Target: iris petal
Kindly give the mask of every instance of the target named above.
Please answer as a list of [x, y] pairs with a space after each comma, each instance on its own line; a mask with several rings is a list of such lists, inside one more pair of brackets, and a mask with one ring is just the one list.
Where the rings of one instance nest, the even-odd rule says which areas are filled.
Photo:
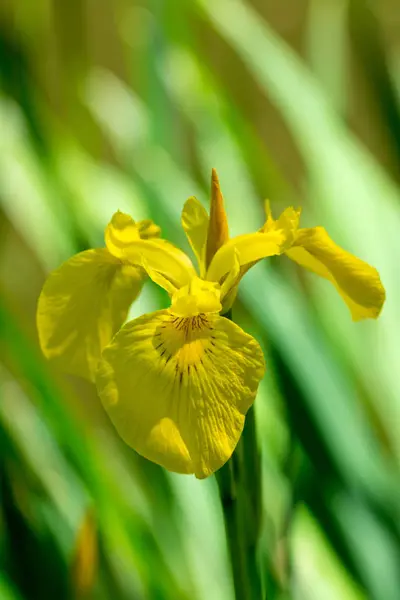
[[377, 318], [385, 300], [385, 292], [378, 273], [375, 269], [360, 259], [354, 256], [337, 245], [331, 240], [324, 228], [318, 227], [307, 229], [300, 229], [294, 244], [286, 253], [288, 257], [309, 270], [332, 282], [350, 310], [354, 321], [369, 318]]
[[172, 471], [183, 473], [193, 473], [199, 478], [207, 477], [223, 465], [231, 456], [242, 432], [246, 412], [254, 400], [259, 382], [264, 372], [264, 358], [259, 344], [235, 324], [222, 317], [206, 314], [185, 318], [175, 316], [168, 311], [161, 311], [135, 319], [123, 327], [103, 353], [96, 380], [102, 402], [117, 430], [126, 443], [142, 455]]
[[209, 224], [209, 218], [207, 212], [203, 206], [195, 197], [191, 197], [186, 202], [183, 209], [181, 218], [182, 226], [184, 230], [195, 255], [199, 266], [200, 275], [202, 278], [205, 274], [206, 264], [207, 233]]
[[237, 259], [241, 267], [257, 261], [263, 258], [279, 254], [283, 251], [283, 245], [285, 241], [285, 233], [281, 230], [278, 231], [262, 232], [240, 235], [229, 240], [220, 248], [214, 256], [208, 269], [206, 277], [208, 281], [219, 281], [234, 268]]
[[117, 211], [112, 217], [105, 230], [105, 240], [107, 248], [114, 257], [121, 259], [124, 255], [124, 251], [128, 248], [131, 243], [140, 240], [140, 236], [138, 227], [132, 217], [124, 213]]
[[93, 380], [102, 349], [106, 346], [125, 320], [130, 306], [141, 290], [144, 273], [141, 269], [123, 265], [105, 249], [94, 249], [77, 254], [51, 273], [45, 283], [38, 302], [37, 322], [40, 344], [45, 356], [59, 363], [63, 370]]
[[[110, 253], [118, 259], [136, 266], [142, 266], [144, 260], [149, 269], [163, 274], [178, 288], [188, 283], [196, 273], [190, 260], [184, 252], [165, 240], [161, 239], [141, 239], [139, 235], [143, 221], [136, 224], [130, 216], [118, 211], [113, 216], [105, 231], [105, 242]], [[148, 221], [144, 231], [151, 231]]]

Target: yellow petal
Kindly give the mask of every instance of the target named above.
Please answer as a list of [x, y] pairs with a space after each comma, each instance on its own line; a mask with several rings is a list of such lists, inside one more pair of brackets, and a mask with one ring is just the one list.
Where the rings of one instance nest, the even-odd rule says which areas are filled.
[[233, 264], [229, 272], [223, 282], [221, 286], [221, 301], [228, 295], [232, 288], [236, 286], [240, 277], [241, 269], [238, 252], [236, 248], [234, 248], [233, 257]]
[[183, 209], [181, 218], [182, 226], [186, 234], [198, 262], [200, 274], [201, 278], [205, 276], [206, 263], [207, 233], [208, 229], [209, 219], [207, 212], [203, 206], [195, 197], [191, 197], [186, 202]]
[[228, 223], [218, 177], [216, 170], [212, 168], [211, 187], [211, 193], [210, 214], [207, 241], [207, 247], [206, 254], [207, 266], [211, 263], [212, 259], [217, 251], [228, 241], [229, 237]]
[[143, 271], [127, 265], [123, 265], [105, 249], [97, 249], [83, 252], [71, 258], [50, 274], [45, 283], [38, 302], [37, 323], [40, 343], [44, 356], [57, 362], [63, 370], [93, 380], [102, 349], [108, 344], [125, 320], [130, 306], [139, 293], [143, 282]]
[[297, 234], [301, 213], [301, 209], [295, 209], [292, 207], [285, 209], [281, 214], [278, 219], [275, 220], [272, 216], [269, 201], [266, 201], [265, 210], [267, 219], [261, 231], [266, 233], [269, 232], [281, 230], [285, 237], [285, 248], [289, 248], [292, 244]]
[[[284, 210], [277, 220], [273, 219], [269, 201], [266, 199], [265, 204], [266, 222], [258, 233], [266, 233], [279, 232], [282, 237], [280, 245], [279, 254], [291, 247], [297, 234], [301, 210], [290, 207]], [[241, 266], [240, 272], [236, 287], [242, 278], [260, 259], [256, 259]], [[229, 309], [232, 305], [236, 295], [237, 290], [233, 287], [226, 297], [224, 304], [224, 310]]]
[[192, 279], [189, 285], [183, 287], [176, 291], [172, 296], [172, 302], [170, 311], [175, 315], [186, 317], [199, 315], [201, 313], [219, 313], [222, 308], [220, 299], [221, 295], [221, 290], [218, 283], [210, 282], [205, 281], [197, 277]]
[[96, 381], [103, 404], [118, 432], [126, 443], [142, 455], [172, 471], [183, 473], [193, 473], [199, 478], [207, 477], [223, 465], [231, 456], [242, 432], [246, 412], [254, 401], [258, 385], [264, 373], [264, 358], [259, 344], [236, 325], [223, 317], [202, 314], [192, 318], [179, 318], [166, 311], [160, 311], [139, 318], [126, 324], [104, 351]]
[[332, 282], [346, 303], [350, 310], [354, 321], [369, 318], [377, 318], [382, 308], [385, 298], [385, 292], [376, 269], [338, 246], [330, 238], [323, 227], [304, 229], [299, 230], [297, 238], [292, 248], [286, 251], [287, 256], [299, 264]]
[[[165, 240], [152, 237], [157, 232], [149, 225], [149, 221], [136, 224], [130, 216], [118, 211], [113, 216], [105, 231], [105, 240], [107, 248], [112, 255], [121, 260], [140, 267], [144, 259], [149, 268], [159, 272], [164, 275], [177, 287], [185, 286], [196, 273], [190, 260], [184, 252]], [[141, 229], [143, 235], [152, 239], [141, 239], [140, 234]]]
[[285, 240], [285, 235], [283, 231], [279, 230], [266, 233], [260, 232], [242, 235], [232, 238], [221, 247], [215, 255], [207, 271], [206, 278], [210, 281], [219, 281], [234, 268], [235, 260], [236, 255], [241, 267], [248, 264], [270, 256], [280, 254], [282, 251]]
[[159, 226], [155, 224], [152, 220], [144, 220], [137, 222], [137, 226], [139, 234], [141, 239], [148, 239], [157, 238], [160, 236], [161, 230]]
[[142, 257], [142, 266], [152, 281], [162, 288], [166, 291], [171, 295], [175, 293], [177, 290], [176, 286], [165, 276], [161, 273], [150, 266], [144, 257]]
[[112, 217], [110, 222], [105, 229], [105, 239], [106, 245], [110, 253], [117, 258], [123, 258], [124, 250], [134, 241], [138, 241], [140, 238], [138, 227], [130, 215], [117, 211]]

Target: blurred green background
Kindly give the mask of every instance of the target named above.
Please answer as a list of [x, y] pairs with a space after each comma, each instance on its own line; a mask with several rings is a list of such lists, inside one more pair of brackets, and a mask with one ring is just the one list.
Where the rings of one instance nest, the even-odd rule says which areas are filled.
[[[69, 0], [2, 0], [0, 10], [0, 600], [58, 599], [233, 600], [233, 588], [216, 481], [170, 474], [141, 458], [122, 443], [110, 424], [91, 385], [56, 371], [40, 356], [35, 325], [36, 302], [47, 273], [71, 255], [85, 248], [103, 246], [103, 228], [118, 207], [138, 219], [153, 217], [162, 227], [164, 236], [187, 249], [179, 221], [183, 203], [191, 194], [208, 203], [211, 167], [218, 169], [233, 234], [255, 231], [263, 222], [263, 199], [270, 198], [275, 215], [288, 205], [303, 206], [302, 226], [324, 225], [335, 241], [378, 268], [387, 291], [387, 301], [379, 321], [355, 323], [332, 286], [279, 257], [259, 264], [243, 281], [233, 318], [263, 344], [268, 368], [255, 405], [262, 456], [263, 526], [260, 553], [268, 600], [398, 600], [400, 596], [400, 270], [400, 112], [400, 12], [397, 0], [245, 0]], [[165, 305], [165, 297], [149, 282], [130, 312], [133, 317]]]

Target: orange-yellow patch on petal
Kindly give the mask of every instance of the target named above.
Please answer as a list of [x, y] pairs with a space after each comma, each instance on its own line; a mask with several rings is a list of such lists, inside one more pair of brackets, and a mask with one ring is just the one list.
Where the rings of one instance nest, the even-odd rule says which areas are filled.
[[330, 238], [323, 227], [304, 229], [299, 230], [298, 234], [293, 246], [286, 252], [287, 256], [302, 266], [328, 280], [332, 282], [346, 303], [350, 310], [354, 321], [370, 318], [377, 318], [385, 300], [385, 291], [377, 271], [365, 262], [346, 251], [334, 243]]
[[130, 305], [140, 292], [143, 283], [144, 271], [131, 266], [123, 265], [105, 249], [92, 249], [75, 255], [50, 274], [45, 283], [38, 302], [37, 324], [41, 348], [46, 357], [58, 363], [63, 370], [92, 380], [103, 349], [125, 321]]
[[222, 466], [232, 454], [242, 432], [246, 412], [254, 401], [258, 386], [264, 372], [264, 358], [259, 344], [235, 324], [217, 315], [201, 314], [194, 317], [178, 317], [167, 311], [160, 311], [139, 318], [125, 325], [104, 351], [96, 379], [98, 390], [104, 406], [121, 437], [140, 454], [172, 471], [183, 473], [193, 473], [199, 478], [207, 477]]

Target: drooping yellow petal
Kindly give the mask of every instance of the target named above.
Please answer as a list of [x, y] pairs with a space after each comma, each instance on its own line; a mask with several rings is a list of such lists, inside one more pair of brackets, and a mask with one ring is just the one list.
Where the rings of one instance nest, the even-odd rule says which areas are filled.
[[346, 303], [350, 310], [354, 321], [370, 318], [377, 318], [382, 308], [385, 298], [385, 292], [378, 273], [375, 269], [360, 259], [354, 256], [337, 245], [331, 240], [324, 228], [317, 227], [308, 229], [300, 229], [294, 244], [290, 249], [286, 251], [287, 256], [299, 264], [332, 282]]
[[[149, 268], [159, 272], [167, 277], [176, 287], [180, 287], [188, 283], [192, 277], [197, 274], [189, 258], [185, 253], [166, 240], [153, 238], [149, 239], [141, 239], [139, 234], [140, 222], [136, 224], [130, 216], [117, 211], [113, 216], [105, 231], [105, 240], [107, 248], [111, 254], [122, 261], [140, 267], [145, 259]], [[144, 233], [149, 228], [144, 227]]]
[[206, 278], [210, 281], [219, 281], [234, 268], [236, 256], [241, 267], [267, 257], [279, 254], [283, 251], [283, 246], [285, 242], [285, 233], [281, 230], [266, 233], [260, 232], [242, 235], [232, 238], [221, 247], [215, 255], [207, 271]]
[[212, 168], [211, 185], [211, 192], [210, 215], [208, 228], [206, 256], [207, 266], [210, 264], [215, 254], [229, 239], [229, 234], [228, 223], [218, 177], [216, 170]]
[[108, 344], [125, 320], [130, 306], [141, 290], [144, 272], [129, 265], [123, 265], [105, 249], [96, 249], [83, 252], [71, 258], [50, 274], [45, 283], [38, 302], [37, 324], [41, 348], [46, 357], [57, 362], [63, 370], [92, 380], [103, 348]]
[[104, 406], [117, 430], [126, 443], [142, 455], [172, 471], [183, 473], [193, 473], [199, 478], [207, 477], [222, 466], [231, 456], [242, 432], [246, 412], [254, 400], [259, 382], [264, 372], [264, 361], [261, 349], [257, 342], [233, 323], [216, 315], [200, 315], [190, 318], [176, 317], [168, 311], [160, 311], [139, 318], [126, 324], [104, 351], [96, 379], [98, 390]]
[[184, 230], [198, 262], [199, 268], [200, 276], [204, 278], [206, 267], [207, 234], [209, 223], [209, 218], [207, 212], [201, 203], [194, 197], [190, 197], [186, 202], [183, 209], [181, 218], [182, 226]]

